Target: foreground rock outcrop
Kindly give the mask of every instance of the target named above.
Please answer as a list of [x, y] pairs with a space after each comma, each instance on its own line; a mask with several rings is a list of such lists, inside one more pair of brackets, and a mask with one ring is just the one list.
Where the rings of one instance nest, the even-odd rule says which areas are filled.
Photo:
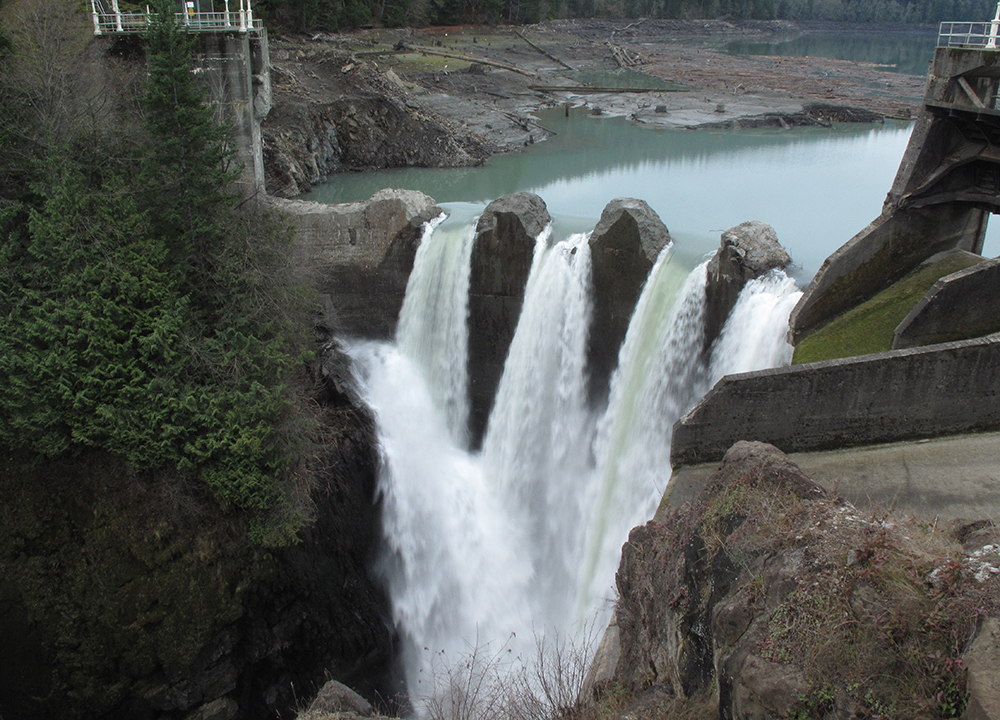
[[733, 446], [697, 501], [679, 511], [662, 510], [652, 522], [633, 530], [624, 549], [617, 580], [620, 597], [616, 612], [620, 651], [613, 677], [598, 688], [597, 696], [627, 693], [634, 700], [620, 716], [653, 719], [698, 706], [701, 717], [742, 718], [958, 717], [968, 707], [972, 717], [994, 717], [998, 709], [984, 688], [998, 685], [1000, 670], [982, 661], [997, 649], [979, 628], [994, 628], [1000, 609], [1000, 547], [996, 530], [989, 521], [950, 529], [903, 521], [882, 511], [860, 511], [824, 491], [772, 445], [742, 442]]
[[774, 269], [783, 269], [791, 265], [791, 258], [778, 241], [777, 235], [771, 226], [759, 221], [748, 221], [722, 232], [720, 248], [710, 262], [708, 268], [706, 324], [706, 348], [710, 347], [721, 331], [743, 288], [747, 283]]
[[470, 432], [473, 446], [478, 446], [482, 439], [510, 345], [519, 319], [537, 238], [552, 220], [543, 200], [532, 193], [515, 193], [498, 199], [489, 204], [478, 221], [471, 260], [468, 320], [468, 366], [470, 409]]
[[588, 366], [590, 374], [590, 393], [592, 400], [606, 394], [609, 378], [616, 365], [618, 353], [643, 286], [660, 252], [671, 240], [667, 227], [645, 201], [628, 198], [617, 198], [607, 205], [589, 240], [592, 255], [593, 313], [588, 352]]

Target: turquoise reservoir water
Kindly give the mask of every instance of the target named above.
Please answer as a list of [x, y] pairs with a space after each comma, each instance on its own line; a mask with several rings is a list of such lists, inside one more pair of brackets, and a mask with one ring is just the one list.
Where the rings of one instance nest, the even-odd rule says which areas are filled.
[[929, 62], [933, 59], [937, 38], [937, 28], [916, 28], [907, 32], [889, 33], [859, 32], [855, 33], [835, 31], [808, 33], [786, 41], [772, 43], [739, 41], [730, 43], [724, 48], [728, 52], [736, 55], [803, 56], [820, 57], [874, 63], [882, 66], [884, 70], [921, 76], [927, 74]]
[[882, 126], [858, 125], [767, 131], [651, 130], [618, 118], [592, 118], [580, 109], [566, 119], [561, 111], [540, 115], [540, 122], [559, 135], [517, 153], [494, 157], [484, 167], [459, 169], [412, 169], [341, 175], [306, 196], [310, 200], [335, 203], [362, 200], [384, 187], [417, 189], [430, 195], [449, 212], [473, 216], [492, 200], [510, 192], [529, 191], [541, 195], [553, 216], [556, 235], [592, 229], [608, 201], [623, 196], [642, 198], [661, 216], [690, 267], [718, 246], [721, 231], [750, 219], [771, 223], [796, 264], [794, 275], [801, 284], [808, 282], [826, 257], [878, 216], [907, 143], [911, 125], [889, 122]]

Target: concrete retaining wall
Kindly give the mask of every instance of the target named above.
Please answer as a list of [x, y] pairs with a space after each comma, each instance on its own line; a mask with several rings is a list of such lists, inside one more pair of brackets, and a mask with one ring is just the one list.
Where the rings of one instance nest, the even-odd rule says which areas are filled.
[[263, 147], [260, 123], [271, 109], [270, 69], [266, 30], [262, 30], [260, 37], [251, 37], [246, 33], [201, 33], [197, 35], [195, 66], [206, 78], [211, 99], [216, 107], [216, 121], [232, 126], [231, 139], [236, 150], [237, 160], [244, 168], [242, 179], [247, 194], [264, 191]]
[[387, 189], [377, 192], [369, 201], [334, 205], [304, 201], [270, 198], [269, 202], [286, 214], [296, 228], [297, 243], [295, 263], [309, 269], [323, 301], [322, 324], [339, 334], [374, 339], [392, 339], [394, 335], [407, 284], [424, 223], [442, 213], [431, 198], [416, 191]]
[[949, 119], [930, 112], [934, 104], [947, 103], [972, 106], [972, 102], [956, 89], [955, 78], [971, 72], [980, 73], [984, 78], [972, 78], [973, 83], [987, 85], [1000, 71], [1000, 56], [994, 51], [952, 48], [938, 48], [929, 74], [925, 92], [925, 106], [916, 123], [880, 216], [827, 259], [792, 313], [790, 323], [793, 343], [848, 309], [871, 297], [935, 254], [952, 248], [981, 253], [988, 212], [968, 202], [952, 202], [940, 196], [937, 203], [926, 206], [911, 202], [911, 194], [925, 192], [950, 171], [960, 166], [955, 160], [961, 149], [972, 152], [980, 141], [967, 139]]
[[737, 440], [758, 440], [771, 443], [786, 452], [799, 452], [887, 442], [1000, 428], [1000, 335], [974, 340], [730, 376], [725, 377], [674, 426], [671, 457], [673, 467], [718, 461]]
[[1000, 331], [1000, 258], [986, 261], [939, 279], [894, 331], [893, 349], [909, 348], [973, 337], [978, 337]]
[[843, 246], [826, 260], [794, 309], [789, 319], [794, 344], [811, 330], [820, 327], [837, 315], [859, 304], [902, 277], [926, 259], [938, 253], [956, 248], [977, 253], [981, 250], [988, 212], [958, 204], [943, 204], [921, 209], [901, 210], [881, 216]]
[[[982, 519], [1000, 520], [1000, 479], [996, 460], [1000, 451], [1000, 432], [986, 432], [973, 434], [817, 452], [788, 453], [788, 457], [812, 480], [820, 484], [829, 492], [845, 499], [860, 509], [877, 507], [915, 516], [928, 522], [960, 519], [966, 522]], [[719, 466], [717, 462], [681, 467], [674, 471], [657, 515], [660, 519], [668, 508], [677, 508], [697, 498]]]

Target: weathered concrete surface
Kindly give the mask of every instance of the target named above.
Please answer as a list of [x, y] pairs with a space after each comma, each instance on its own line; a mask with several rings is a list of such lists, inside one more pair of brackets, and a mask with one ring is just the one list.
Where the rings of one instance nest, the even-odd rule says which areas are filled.
[[196, 66], [204, 73], [216, 114], [216, 120], [231, 127], [230, 138], [235, 149], [237, 162], [243, 166], [241, 182], [247, 195], [264, 190], [263, 144], [261, 132], [261, 122], [271, 109], [271, 88], [268, 43], [266, 29], [262, 29], [259, 37], [251, 37], [249, 33], [198, 33], [196, 37]]
[[667, 227], [645, 201], [628, 198], [617, 198], [607, 205], [589, 240], [592, 256], [593, 312], [588, 351], [588, 364], [590, 375], [590, 395], [592, 400], [606, 396], [610, 376], [616, 366], [619, 349], [624, 339], [632, 315], [648, 275], [660, 252], [671, 240]]
[[837, 315], [855, 306], [901, 278], [926, 259], [938, 253], [956, 248], [977, 253], [981, 250], [986, 217], [981, 211], [961, 206], [942, 204], [926, 208], [885, 213], [826, 259], [789, 317], [793, 344], [809, 331], [823, 325]]
[[719, 249], [707, 267], [708, 281], [706, 289], [707, 308], [706, 313], [706, 348], [710, 347], [719, 334], [746, 283], [776, 268], [786, 268], [792, 261], [787, 252], [780, 244], [773, 228], [768, 224], [758, 221], [748, 221], [728, 229], [722, 233]]
[[409, 276], [424, 223], [442, 213], [431, 198], [417, 191], [384, 189], [365, 202], [331, 205], [297, 200], [269, 199], [275, 207], [286, 213], [297, 230], [297, 264], [312, 269], [315, 284], [323, 300], [321, 324], [335, 332], [350, 336], [390, 340], [394, 335]]
[[[1000, 432], [985, 432], [897, 443], [815, 452], [788, 453], [788, 457], [812, 479], [828, 491], [845, 499], [860, 509], [876, 505], [927, 520], [955, 520], [1000, 519]], [[658, 514], [668, 507], [676, 508], [696, 498], [718, 466], [717, 462], [679, 467], [673, 473]]]
[[539, 196], [529, 193], [515, 193], [498, 199], [488, 205], [478, 223], [471, 260], [468, 325], [468, 367], [470, 410], [470, 434], [473, 446], [477, 447], [482, 440], [495, 394], [502, 375], [504, 362], [519, 319], [536, 240], [551, 220], [545, 204]]
[[[880, 217], [844, 245], [824, 263], [790, 317], [792, 342], [897, 280], [933, 254], [955, 248], [980, 253], [990, 210], [1000, 210], [1000, 159], [990, 151], [991, 140], [1000, 130], [1000, 113], [995, 106], [995, 79], [1000, 72], [1000, 58], [996, 52], [968, 49], [938, 48], [927, 81], [924, 103]], [[978, 97], [978, 107], [962, 84]]]
[[1000, 335], [986, 338], [918, 348], [728, 376], [719, 381], [709, 393], [673, 427], [671, 462], [674, 467], [718, 460], [735, 441], [746, 439], [772, 443], [786, 452], [829, 449], [1000, 428]]
[[893, 349], [908, 348], [961, 339], [979, 337], [1000, 331], [1000, 259], [991, 259], [941, 278], [934, 285], [897, 327], [894, 333]]

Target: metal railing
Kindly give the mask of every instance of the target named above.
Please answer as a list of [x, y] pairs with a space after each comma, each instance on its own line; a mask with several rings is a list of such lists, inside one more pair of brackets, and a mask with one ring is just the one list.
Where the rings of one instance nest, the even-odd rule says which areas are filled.
[[998, 31], [1000, 31], [1000, 2], [998, 2], [995, 16], [992, 21], [980, 22], [941, 22], [939, 29], [937, 47], [952, 47], [997, 50]]
[[[226, 0], [226, 10], [222, 12], [193, 12], [189, 2], [187, 12], [175, 13], [176, 22], [194, 32], [237, 32], [258, 35], [262, 32], [263, 25], [261, 20], [254, 19], [249, 0], [238, 0], [240, 10], [230, 11]], [[106, 3], [99, 0], [91, 0], [94, 31], [94, 35], [121, 34], [138, 34], [146, 32], [151, 22], [151, 15], [148, 9], [144, 11], [119, 11], [116, 0], [112, 0], [112, 8], [106, 8]]]
[[980, 22], [944, 22], [940, 24], [937, 46], [943, 47], [990, 49], [997, 49], [998, 31], [1000, 24], [997, 20]]

